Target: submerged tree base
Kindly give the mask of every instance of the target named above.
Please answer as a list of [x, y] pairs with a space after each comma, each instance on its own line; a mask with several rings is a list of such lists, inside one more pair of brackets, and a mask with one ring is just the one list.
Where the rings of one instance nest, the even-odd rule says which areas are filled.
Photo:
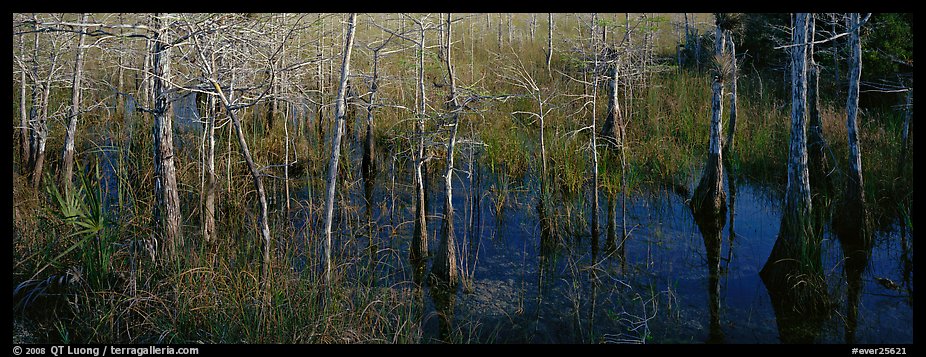
[[785, 217], [782, 222], [780, 232], [768, 259], [759, 274], [768, 291], [777, 319], [780, 338], [783, 343], [814, 343], [819, 335], [824, 321], [832, 307], [822, 267], [820, 243], [812, 234], [807, 219], [802, 220], [797, 217]]
[[717, 154], [710, 154], [703, 172], [700, 182], [694, 192], [690, 203], [693, 213], [696, 217], [701, 216], [711, 217], [725, 214], [726, 210], [726, 194], [723, 190], [723, 179], [721, 157]]

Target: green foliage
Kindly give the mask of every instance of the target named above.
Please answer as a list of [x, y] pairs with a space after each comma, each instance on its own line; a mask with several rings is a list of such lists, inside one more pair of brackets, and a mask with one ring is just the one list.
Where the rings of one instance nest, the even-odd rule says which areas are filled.
[[[912, 75], [913, 47], [913, 13], [879, 13], [872, 15], [868, 22], [862, 26], [861, 37], [861, 44], [863, 51], [862, 61], [863, 65], [862, 76], [863, 81], [872, 81], [880, 79], [895, 81], [897, 75], [906, 73]], [[896, 62], [908, 63], [908, 66]]]

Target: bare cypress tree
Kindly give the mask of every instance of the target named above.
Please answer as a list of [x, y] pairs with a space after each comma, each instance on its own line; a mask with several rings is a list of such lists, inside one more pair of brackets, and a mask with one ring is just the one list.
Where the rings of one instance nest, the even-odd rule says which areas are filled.
[[715, 48], [714, 52], [716, 64], [712, 87], [711, 120], [708, 159], [706, 163], [699, 183], [692, 197], [691, 206], [695, 215], [716, 215], [726, 211], [725, 192], [723, 188], [723, 169], [721, 149], [721, 137], [722, 129], [721, 122], [722, 110], [723, 84], [725, 73], [723, 61], [724, 38], [722, 26], [725, 14], [718, 14], [714, 16], [716, 21], [715, 34]]
[[844, 214], [835, 216], [839, 219], [837, 225], [841, 232], [840, 239], [868, 239], [867, 228], [867, 214], [865, 207], [864, 184], [863, 180], [860, 143], [858, 131], [858, 108], [859, 86], [862, 63], [861, 46], [859, 38], [860, 17], [859, 13], [851, 13], [847, 18], [847, 27], [849, 31], [849, 37], [848, 41], [850, 53], [848, 66], [849, 70], [848, 76], [849, 83], [847, 105], [847, 130], [849, 154], [848, 177], [846, 181], [846, 193], [844, 207]]
[[336, 189], [339, 154], [343, 132], [345, 111], [345, 100], [347, 81], [350, 71], [350, 67], [351, 50], [353, 46], [356, 20], [356, 13], [351, 13], [349, 19], [347, 33], [342, 61], [340, 83], [335, 105], [335, 118], [336, 122], [333, 129], [331, 158], [329, 162], [327, 189], [325, 231], [326, 236], [325, 245], [326, 280], [331, 283], [332, 276], [331, 249], [333, 212]]
[[454, 226], [453, 222], [454, 216], [454, 211], [452, 203], [452, 180], [454, 161], [454, 154], [459, 117], [460, 104], [457, 97], [455, 77], [451, 59], [452, 23], [451, 16], [449, 12], [446, 21], [446, 30], [448, 38], [446, 42], [445, 61], [448, 74], [450, 90], [447, 106], [450, 113], [450, 133], [447, 144], [446, 172], [444, 177], [445, 185], [444, 216], [442, 231], [442, 238], [437, 249], [431, 271], [430, 278], [432, 285], [444, 285], [453, 292], [458, 284], [458, 272]]
[[172, 125], [172, 115], [169, 84], [171, 76], [170, 61], [171, 48], [168, 27], [169, 15], [159, 13], [154, 16], [153, 23], [155, 31], [152, 37], [154, 42], [152, 57], [153, 65], [153, 92], [156, 96], [154, 103], [154, 123], [153, 127], [154, 145], [155, 187], [158, 203], [155, 207], [154, 215], [156, 224], [160, 227], [156, 232], [162, 232], [162, 240], [161, 245], [162, 251], [170, 257], [174, 256], [177, 242], [181, 234], [181, 227], [180, 206], [174, 159]]
[[[66, 194], [71, 191], [73, 174], [75, 143], [76, 129], [80, 108], [81, 83], [83, 68], [84, 46], [85, 39], [82, 30], [78, 35], [78, 39], [72, 83], [71, 100], [71, 104], [68, 115], [69, 119], [69, 123], [65, 134], [64, 145], [62, 152], [62, 162], [58, 180], [59, 186], [62, 192]], [[88, 23], [89, 13], [83, 13], [81, 17], [81, 23]]]
[[808, 26], [808, 34], [809, 40], [807, 54], [808, 58], [807, 79], [808, 77], [807, 100], [809, 120], [808, 135], [808, 161], [811, 186], [814, 191], [828, 193], [830, 189], [829, 167], [826, 155], [826, 144], [822, 129], [822, 121], [819, 108], [819, 81], [820, 67], [814, 60], [815, 18], [812, 14]]

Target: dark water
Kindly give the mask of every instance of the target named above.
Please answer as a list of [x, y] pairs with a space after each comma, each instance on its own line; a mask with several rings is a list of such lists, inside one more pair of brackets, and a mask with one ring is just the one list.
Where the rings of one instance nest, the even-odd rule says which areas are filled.
[[[554, 252], [541, 253], [535, 184], [526, 180], [503, 184], [485, 168], [479, 168], [472, 180], [463, 172], [454, 177], [455, 226], [461, 274], [472, 279], [452, 295], [440, 295], [425, 286], [417, 300], [422, 308], [421, 324], [426, 341], [555, 343], [598, 342], [631, 343], [779, 343], [782, 339], [769, 292], [758, 274], [767, 260], [777, 236], [781, 218], [781, 193], [742, 180], [735, 183], [735, 195], [722, 228], [703, 235], [683, 198], [664, 187], [642, 189], [628, 197], [626, 218], [629, 235], [623, 250], [607, 251], [605, 245], [608, 220], [606, 215], [607, 195], [601, 194], [601, 237], [594, 255], [587, 227], [588, 199], [557, 199], [552, 213], [560, 215], [556, 229], [561, 244]], [[822, 246], [823, 271], [832, 307], [812, 333], [815, 342], [828, 343], [896, 343], [912, 343], [912, 273], [904, 274], [904, 257], [913, 257], [902, 245], [912, 246], [913, 235], [902, 231], [898, 223], [888, 229], [875, 232], [870, 258], [859, 276], [844, 272], [844, 256], [838, 239], [826, 229]], [[348, 203], [339, 202], [340, 234], [335, 236], [336, 255], [358, 271], [376, 271], [371, 282], [384, 288], [414, 291], [414, 275], [408, 260], [408, 244], [412, 229], [412, 192], [407, 162], [380, 157], [380, 171], [368, 200], [359, 177], [353, 177]], [[290, 214], [297, 237], [295, 270], [307, 269], [305, 255], [321, 255], [318, 245], [306, 250], [305, 243], [318, 234], [323, 218], [319, 211], [303, 207]], [[444, 182], [433, 175], [429, 189], [429, 243], [432, 255], [438, 244]], [[104, 185], [110, 207], [116, 204], [118, 150], [100, 150]], [[321, 191], [294, 184], [293, 191], [306, 204], [311, 193], [316, 208], [322, 204]], [[849, 286], [860, 278], [857, 313], [853, 312]], [[620, 195], [615, 203], [618, 226], [621, 221]], [[882, 278], [900, 286], [895, 289], [884, 286]], [[505, 197], [500, 212], [495, 209], [501, 195]], [[465, 157], [459, 167], [469, 170]], [[854, 334], [845, 330], [855, 324]]]
[[[536, 184], [517, 182], [502, 185], [484, 170], [480, 170], [475, 191], [464, 173], [454, 179], [454, 202], [458, 255], [463, 270], [473, 272], [471, 288], [461, 287], [450, 302], [453, 307], [448, 337], [439, 317], [446, 315], [446, 297], [424, 298], [423, 333], [428, 340], [551, 343], [587, 342], [648, 343], [782, 343], [770, 296], [758, 273], [770, 255], [781, 222], [780, 193], [743, 181], [736, 182], [732, 205], [733, 237], [730, 231], [730, 210], [720, 231], [705, 238], [683, 198], [664, 188], [648, 188], [627, 198], [627, 225], [630, 232], [622, 261], [619, 251], [604, 250], [608, 220], [605, 209], [608, 196], [601, 194], [601, 237], [594, 257], [587, 229], [587, 200], [576, 199], [571, 202], [554, 202], [560, 215], [570, 207], [572, 228], [558, 229], [562, 244], [555, 252], [541, 256], [539, 226], [535, 208], [537, 201]], [[862, 271], [857, 313], [851, 312], [848, 287], [858, 274], [845, 275], [843, 250], [835, 236], [826, 229], [822, 246], [823, 272], [831, 307], [811, 334], [818, 343], [912, 343], [912, 279], [904, 280], [903, 254], [898, 224], [888, 230], [876, 232], [870, 258]], [[391, 179], [387, 166], [385, 182], [374, 195], [371, 220], [390, 229], [374, 228], [382, 256], [378, 256], [381, 285], [396, 288], [413, 277], [406, 261], [411, 225], [395, 230], [390, 224], [388, 184]], [[438, 245], [443, 181], [434, 180], [430, 186], [429, 234], [431, 253]], [[497, 215], [495, 205], [500, 187], [509, 187], [502, 211]], [[412, 206], [396, 207], [401, 220], [410, 220]], [[883, 286], [877, 279], [888, 279], [900, 286], [897, 290]], [[620, 224], [620, 195], [616, 196], [616, 221]], [[397, 201], [411, 202], [408, 192], [398, 195]], [[855, 333], [845, 330], [855, 315]], [[474, 191], [479, 203], [474, 209], [472, 204]]]

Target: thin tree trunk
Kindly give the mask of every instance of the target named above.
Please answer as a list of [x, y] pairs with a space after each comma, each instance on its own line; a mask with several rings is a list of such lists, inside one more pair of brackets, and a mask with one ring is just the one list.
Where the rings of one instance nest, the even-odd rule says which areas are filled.
[[529, 30], [530, 34], [530, 41], [533, 43], [535, 37], [536, 25], [536, 13], [532, 13], [531, 16], [530, 26]]
[[345, 100], [347, 81], [349, 75], [351, 54], [354, 38], [356, 19], [356, 13], [351, 13], [349, 19], [347, 33], [342, 62], [340, 82], [336, 100], [335, 123], [332, 135], [332, 147], [331, 158], [329, 162], [327, 189], [325, 230], [326, 234], [325, 247], [326, 275], [326, 281], [331, 282], [332, 276], [331, 251], [332, 251], [331, 242], [334, 201], [337, 181], [339, 154], [344, 127], [345, 104]]
[[216, 185], [215, 162], [215, 121], [217, 113], [215, 100], [214, 96], [208, 96], [208, 116], [206, 119], [206, 136], [207, 140], [206, 147], [205, 163], [204, 206], [203, 231], [203, 237], [206, 242], [211, 243], [215, 237], [215, 203]]
[[913, 88], [910, 88], [906, 97], [905, 112], [905, 116], [902, 133], [902, 143], [900, 156], [898, 166], [898, 171], [897, 176], [902, 177], [907, 159], [908, 141], [910, 124], [913, 114]]
[[[838, 39], [834, 39], [832, 42], [833, 59], [834, 77], [834, 85], [838, 88], [840, 81], [840, 73], [838, 56], [839, 52], [839, 48], [837, 45]], [[836, 14], [832, 14], [831, 30], [833, 34], [836, 34]]]
[[[692, 212], [697, 216], [704, 215], [714, 216], [722, 213], [726, 210], [725, 193], [723, 189], [723, 167], [721, 150], [722, 116], [723, 80], [724, 73], [714, 73], [712, 88], [712, 96], [711, 109], [712, 107], [708, 159], [706, 163], [698, 186], [695, 191], [691, 201]], [[723, 30], [718, 24], [715, 29], [715, 57], [722, 57], [724, 46]]]
[[730, 49], [731, 63], [731, 71], [730, 76], [731, 83], [730, 88], [731, 94], [730, 103], [729, 124], [726, 141], [724, 147], [728, 160], [734, 149], [734, 137], [736, 129], [737, 115], [737, 97], [738, 69], [736, 55], [736, 47], [730, 31], [726, 31], [726, 36], [728, 41], [728, 45]]
[[498, 18], [497, 38], [498, 44], [498, 49], [499, 53], [501, 52], [502, 44], [503, 44], [502, 29], [502, 19], [500, 15]]
[[[34, 189], [38, 189], [42, 179], [47, 139], [48, 137], [48, 128], [47, 124], [50, 92], [52, 79], [57, 61], [58, 52], [54, 52], [50, 61], [48, 76], [43, 82], [40, 104], [37, 110], [38, 118], [34, 125], [34, 142], [35, 148], [33, 156], [34, 162], [32, 173], [32, 184]], [[38, 44], [37, 38], [35, 43]]]
[[153, 37], [154, 43], [152, 56], [153, 64], [153, 92], [158, 96], [155, 98], [153, 136], [154, 134], [155, 187], [158, 203], [155, 208], [155, 221], [159, 228], [156, 232], [162, 232], [162, 251], [169, 259], [175, 256], [177, 242], [181, 235], [181, 217], [174, 159], [172, 127], [172, 112], [168, 84], [170, 80], [170, 40], [167, 28], [167, 16], [163, 14], [156, 14], [154, 18], [154, 28], [157, 29]]
[[414, 262], [422, 262], [428, 255], [428, 245], [426, 211], [426, 201], [424, 185], [424, 177], [422, 172], [424, 157], [424, 121], [425, 103], [424, 80], [424, 58], [425, 36], [423, 24], [419, 24], [418, 58], [417, 75], [417, 96], [419, 100], [416, 115], [417, 119], [416, 134], [418, 141], [414, 159], [415, 173], [414, 177], [415, 201], [415, 217], [414, 232], [410, 254], [410, 259]]
[[[850, 50], [849, 67], [849, 83], [847, 105], [847, 130], [849, 154], [848, 177], [846, 181], [846, 201], [844, 214], [839, 216], [843, 230], [848, 233], [861, 234], [862, 238], [867, 237], [867, 231], [864, 190], [858, 122], [858, 109], [859, 85], [862, 66], [861, 46], [859, 38], [859, 30], [856, 29], [850, 33], [848, 42]], [[852, 29], [859, 26], [859, 13], [850, 13], [847, 20], [847, 28]], [[840, 236], [845, 238], [849, 234], [844, 234]]]
[[[115, 102], [117, 108], [124, 108], [124, 94], [126, 91], [124, 87], [124, 59], [125, 55], [121, 54], [118, 57], [118, 67], [116, 75], [117, 77], [117, 93]], [[124, 34], [124, 29], [120, 28], [119, 32], [120, 38], [119, 42], [120, 50], [124, 51], [126, 50]], [[118, 23], [125, 23], [123, 18], [124, 14], [119, 12], [118, 19]]]
[[[29, 124], [29, 116], [27, 107], [26, 92], [26, 73], [25, 68], [22, 68], [20, 75], [20, 122], [19, 127], [20, 135], [19, 139], [20, 143], [20, 173], [27, 173], [27, 167], [31, 160], [31, 150], [29, 137], [30, 133]], [[20, 56], [25, 60], [25, 49], [23, 35], [18, 36]]]
[[261, 176], [256, 165], [253, 160], [241, 127], [240, 121], [232, 108], [228, 97], [223, 93], [219, 84], [211, 79], [213, 87], [218, 94], [227, 113], [231, 119], [237, 136], [241, 153], [245, 160], [252, 178], [255, 190], [257, 192], [260, 209], [260, 213], [258, 224], [261, 230], [261, 250], [262, 260], [259, 278], [259, 293], [261, 301], [260, 315], [262, 321], [270, 301], [269, 286], [269, 281], [271, 238], [268, 223], [268, 208], [265, 191]]
[[376, 96], [378, 87], [378, 75], [379, 49], [374, 51], [373, 62], [373, 73], [370, 88], [370, 98], [367, 107], [367, 112], [366, 129], [362, 162], [362, 172], [366, 185], [372, 189], [375, 171], [375, 143], [373, 135], [374, 127], [374, 118], [373, 111], [375, 107]]
[[[42, 179], [48, 132], [48, 128], [47, 124], [49, 101], [51, 86], [52, 69], [50, 69], [48, 78], [44, 81], [43, 85], [40, 111], [38, 119], [35, 125], [35, 146], [34, 163], [32, 171], [32, 184], [34, 189], [38, 189]], [[53, 68], [57, 59], [54, 55], [50, 68]]]
[[551, 65], [553, 53], [553, 32], [554, 26], [553, 17], [553, 13], [548, 13], [548, 41], [546, 61], [548, 73], [551, 75]]
[[[78, 35], [78, 41], [72, 82], [71, 103], [69, 110], [69, 122], [65, 136], [61, 168], [59, 172], [58, 182], [61, 190], [65, 195], [71, 190], [72, 186], [74, 159], [76, 129], [80, 106], [81, 83], [83, 67], [84, 47], [85, 39], [82, 33]], [[81, 23], [88, 23], [89, 13], [83, 13], [81, 17]]]
[[814, 15], [810, 15], [810, 19], [808, 23], [808, 32], [809, 42], [807, 52], [808, 61], [807, 70], [808, 85], [807, 90], [807, 101], [809, 121], [808, 134], [808, 166], [812, 191], [830, 193], [830, 183], [828, 163], [826, 156], [826, 144], [822, 129], [822, 121], [819, 108], [819, 82], [820, 66], [814, 61], [814, 54], [815, 20]]
[[444, 59], [444, 48], [445, 50], [444, 44], [443, 13], [438, 13], [438, 24], [437, 28], [438, 32], [438, 60], [442, 62]]
[[[317, 90], [316, 107], [316, 120], [318, 143], [322, 141], [324, 133], [323, 107], [322, 103], [324, 102], [324, 80], [323, 65], [322, 34], [322, 27], [320, 24], [317, 28], [316, 52], [317, 54], [316, 83]], [[318, 14], [318, 18], [316, 21], [321, 22], [321, 14]]]
[[690, 28], [689, 21], [688, 13], [684, 13], [684, 17], [685, 25], [684, 23], [685, 31], [685, 44], [684, 44], [686, 51], [686, 57], [691, 53], [692, 49], [691, 37], [692, 37]]
[[[438, 246], [431, 272], [432, 283], [444, 284], [454, 292], [458, 282], [458, 269], [457, 265], [455, 235], [453, 222], [454, 216], [454, 210], [452, 204], [452, 182], [454, 159], [454, 153], [459, 117], [459, 103], [457, 99], [454, 72], [451, 60], [451, 43], [448, 39], [445, 57], [449, 80], [450, 90], [448, 102], [448, 108], [451, 113], [451, 131], [447, 146], [446, 171], [444, 178], [445, 184], [444, 219], [442, 238]], [[451, 13], [447, 14], [446, 24], [448, 37], [452, 35], [451, 22]]]
[[513, 32], [512, 17], [513, 17], [511, 13], [507, 13], [507, 23], [508, 37], [508, 41], [509, 45], [513, 43]]
[[[591, 234], [592, 252], [594, 257], [597, 255], [598, 241], [600, 233], [599, 214], [599, 196], [598, 192], [599, 182], [599, 168], [597, 146], [597, 139], [595, 134], [597, 129], [597, 125], [596, 121], [597, 117], [596, 112], [598, 81], [598, 72], [593, 73], [592, 88], [592, 111], [591, 142], [593, 171], [592, 186], [592, 191]], [[597, 69], [599, 62], [599, 50], [596, 42], [593, 47], [595, 52], [594, 63], [594, 68]], [[597, 37], [593, 37], [594, 42]]]
[[[29, 134], [30, 136], [28, 145], [30, 149], [30, 157], [27, 166], [28, 175], [31, 175], [30, 180], [34, 188], [37, 186], [35, 179], [35, 170], [37, 167], [37, 157], [39, 153], [38, 147], [39, 129], [40, 93], [40, 83], [38, 75], [38, 59], [39, 35], [37, 31], [33, 35], [33, 40], [32, 57], [30, 60], [32, 65], [31, 72], [32, 72], [33, 84], [31, 90], [31, 101], [29, 113]], [[31, 20], [36, 21], [34, 13]], [[33, 25], [34, 31], [37, 25]]]

